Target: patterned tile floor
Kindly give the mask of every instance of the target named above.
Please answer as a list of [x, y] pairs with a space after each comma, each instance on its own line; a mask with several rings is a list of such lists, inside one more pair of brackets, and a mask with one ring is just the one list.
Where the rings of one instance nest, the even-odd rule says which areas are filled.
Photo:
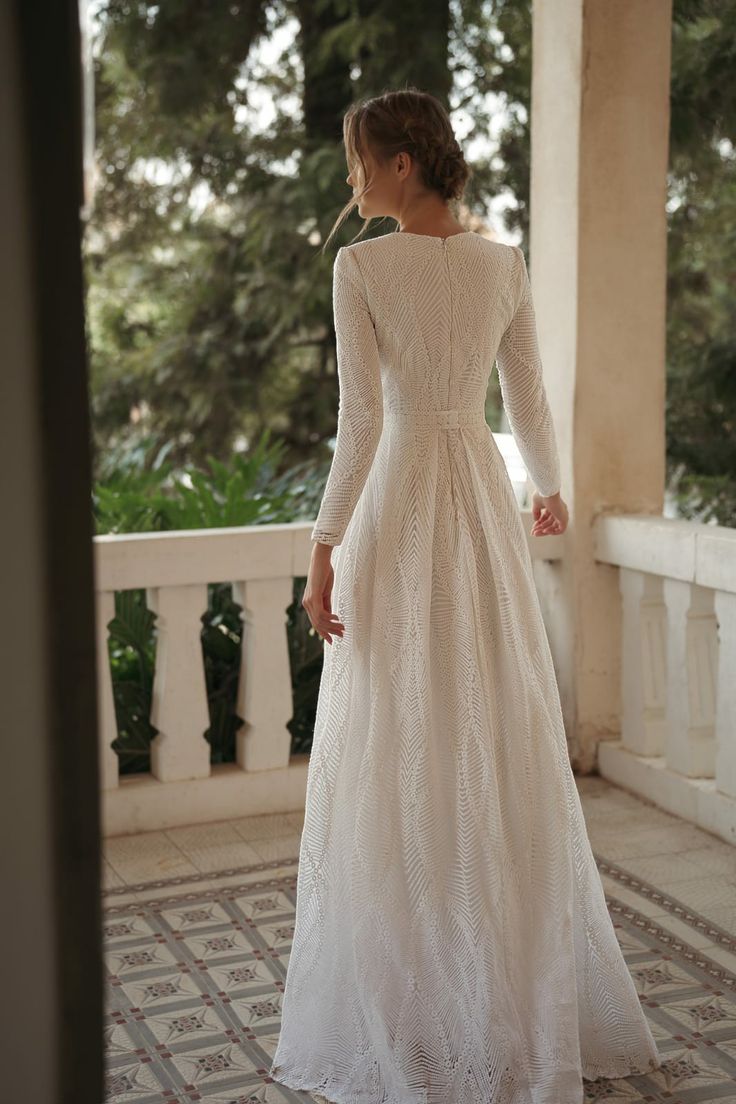
[[[106, 1100], [114, 1104], [191, 1104], [267, 1104], [325, 1099], [297, 1093], [268, 1079], [267, 1072], [278, 1036], [280, 1000], [293, 927], [297, 859], [302, 821], [301, 814], [278, 814], [108, 839], [104, 843], [104, 938], [108, 971]], [[586, 1102], [668, 1104], [736, 1104], [736, 849], [592, 775], [578, 780], [586, 821], [619, 939], [667, 1065], [654, 1075], [617, 1082], [586, 1082]]]

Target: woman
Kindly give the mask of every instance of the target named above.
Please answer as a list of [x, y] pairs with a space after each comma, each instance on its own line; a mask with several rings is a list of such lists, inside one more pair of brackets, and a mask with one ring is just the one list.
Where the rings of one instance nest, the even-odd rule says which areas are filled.
[[523, 525], [506, 468], [484, 416], [485, 391], [495, 358], [509, 422], [537, 490], [533, 497], [534, 536], [564, 532], [567, 524], [554, 431], [543, 383], [529, 279], [522, 251], [462, 229], [447, 205], [461, 193], [469, 173], [444, 108], [434, 97], [409, 88], [352, 105], [343, 122], [352, 197], [336, 226], [356, 203], [363, 217], [392, 216], [400, 230], [339, 249], [335, 262], [333, 289], [340, 395], [336, 450], [316, 522], [304, 605], [315, 628], [327, 643], [310, 761], [297, 886], [296, 924], [283, 998], [281, 1033], [270, 1074], [289, 1088], [312, 1090], [342, 1104], [580, 1104], [584, 1079], [653, 1071], [662, 1063], [610, 920], [567, 753], [559, 696]]

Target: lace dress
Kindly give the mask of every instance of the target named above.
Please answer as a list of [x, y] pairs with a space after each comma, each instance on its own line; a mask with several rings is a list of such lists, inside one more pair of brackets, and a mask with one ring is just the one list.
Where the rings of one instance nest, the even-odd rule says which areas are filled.
[[338, 1104], [581, 1104], [584, 1078], [618, 1077], [655, 1070], [662, 1063], [608, 913], [568, 755], [558, 690], [522, 520], [503, 459], [483, 415], [488, 379], [497, 360], [503, 401], [519, 449], [538, 491], [548, 495], [560, 489], [558, 451], [543, 382], [528, 272], [521, 250], [468, 232], [443, 238], [399, 232], [340, 248], [335, 261], [333, 289], [340, 395], [336, 450], [312, 537], [335, 546], [333, 607], [345, 625], [344, 637], [326, 645], [309, 769], [298, 872], [295, 929], [283, 996], [281, 1032], [269, 1075], [285, 1086], [313, 1091]]

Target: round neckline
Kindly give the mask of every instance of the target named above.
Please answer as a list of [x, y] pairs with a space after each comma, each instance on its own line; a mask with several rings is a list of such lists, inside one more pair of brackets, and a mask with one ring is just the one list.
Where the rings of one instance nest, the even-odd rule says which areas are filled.
[[394, 236], [422, 238], [444, 242], [448, 241], [452, 238], [457, 237], [467, 236], [475, 233], [475, 231], [469, 230], [454, 233], [443, 237], [438, 235], [424, 234], [402, 231], [394, 231]]

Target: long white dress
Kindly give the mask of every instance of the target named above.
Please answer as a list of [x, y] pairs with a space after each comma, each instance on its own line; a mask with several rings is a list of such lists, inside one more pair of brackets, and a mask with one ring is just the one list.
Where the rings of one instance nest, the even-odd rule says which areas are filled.
[[590, 844], [568, 754], [555, 673], [535, 585], [527, 539], [505, 465], [483, 413], [489, 374], [497, 361], [504, 405], [523, 459], [541, 494], [560, 489], [558, 451], [543, 381], [529, 278], [522, 251], [467, 232], [444, 238], [397, 232], [341, 248], [335, 259], [333, 289], [340, 395], [336, 450], [312, 538], [335, 545], [333, 607], [345, 625], [344, 637], [326, 645], [308, 777], [298, 873], [295, 929], [283, 997], [281, 1032], [269, 1075], [287, 1087], [314, 1091], [339, 1104], [581, 1104], [584, 1078], [618, 1077], [656, 1069], [662, 1062], [615, 935]]

